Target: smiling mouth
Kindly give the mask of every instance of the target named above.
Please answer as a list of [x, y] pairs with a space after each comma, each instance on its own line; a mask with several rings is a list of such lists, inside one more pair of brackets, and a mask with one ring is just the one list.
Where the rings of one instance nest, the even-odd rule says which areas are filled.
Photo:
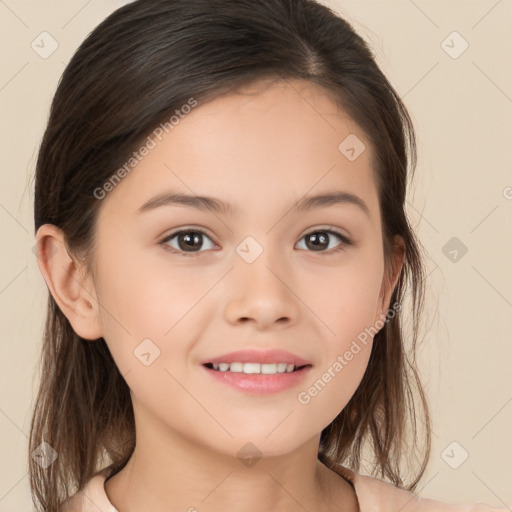
[[218, 363], [220, 364], [208, 363], [204, 364], [205, 367], [212, 370], [220, 372], [233, 373], [269, 375], [276, 375], [296, 372], [301, 370], [312, 365], [309, 364], [300, 366], [298, 366], [288, 363], [272, 363], [268, 364], [252, 363], [246, 363], [235, 362], [231, 363]]

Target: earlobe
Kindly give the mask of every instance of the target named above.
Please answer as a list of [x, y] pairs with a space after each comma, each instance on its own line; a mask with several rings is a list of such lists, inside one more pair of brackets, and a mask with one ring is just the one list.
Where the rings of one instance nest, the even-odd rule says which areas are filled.
[[85, 270], [81, 264], [70, 256], [67, 249], [63, 232], [55, 226], [50, 224], [44, 224], [38, 230], [36, 235], [37, 245], [37, 260], [39, 268], [49, 290], [57, 304], [70, 323], [74, 331], [82, 338], [92, 340], [100, 338], [102, 334], [98, 302], [94, 285], [89, 276], [84, 278]]

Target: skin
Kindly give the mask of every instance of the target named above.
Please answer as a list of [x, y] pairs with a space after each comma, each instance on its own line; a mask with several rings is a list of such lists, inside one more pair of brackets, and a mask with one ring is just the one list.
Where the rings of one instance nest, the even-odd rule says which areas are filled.
[[[296, 396], [318, 380], [364, 329], [374, 325], [386, 312], [403, 260], [403, 251], [397, 251], [392, 268], [385, 269], [378, 196], [371, 163], [371, 148], [362, 130], [315, 85], [300, 81], [278, 81], [256, 85], [196, 107], [103, 199], [99, 215], [95, 259], [96, 280], [65, 249], [61, 230], [46, 224], [37, 231], [41, 254], [51, 253], [54, 257], [37, 260], [49, 289], [76, 332], [91, 343], [103, 336], [131, 391], [136, 424], [136, 451], [125, 468], [104, 484], [108, 498], [120, 512], [159, 512], [181, 510], [258, 512], [262, 510], [358, 511], [358, 504], [352, 485], [317, 461], [320, 432], [339, 414], [360, 384], [370, 356], [372, 340], [307, 404], [301, 404]], [[265, 396], [250, 395], [218, 382], [201, 369], [201, 361], [227, 352], [248, 348], [280, 348], [299, 355], [313, 364], [309, 378], [291, 389]], [[167, 189], [198, 195], [209, 195], [228, 202], [239, 211], [233, 216], [174, 205], [136, 213], [147, 200]], [[289, 209], [301, 196], [342, 189], [358, 196], [367, 204], [369, 215], [353, 204], [338, 204], [299, 213]], [[190, 257], [178, 239], [161, 243], [171, 232], [192, 226], [208, 232]], [[342, 241], [331, 234], [327, 245], [315, 252], [305, 234], [333, 228], [354, 242], [334, 253]], [[366, 150], [354, 161], [349, 161], [337, 148], [350, 133], [366, 143]], [[235, 250], [248, 235], [254, 238], [264, 251], [249, 265]], [[148, 337], [161, 353], [149, 366], [143, 365], [133, 352]], [[248, 468], [236, 454], [249, 441], [263, 456]]]

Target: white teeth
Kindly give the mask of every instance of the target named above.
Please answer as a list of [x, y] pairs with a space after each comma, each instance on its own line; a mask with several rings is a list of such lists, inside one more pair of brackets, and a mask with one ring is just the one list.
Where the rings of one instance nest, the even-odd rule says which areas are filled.
[[261, 371], [261, 367], [262, 365], [258, 363], [244, 363], [243, 366], [243, 373], [249, 374], [256, 373], [262, 373]]
[[243, 364], [241, 363], [231, 363], [230, 366], [229, 371], [236, 372], [243, 372]]
[[278, 373], [278, 365], [276, 364], [261, 364], [261, 373], [264, 374], [274, 374]]
[[238, 373], [255, 374], [266, 374], [289, 373], [294, 371], [296, 365], [284, 363], [273, 363], [269, 364], [251, 363], [244, 363], [234, 362], [230, 364], [228, 363], [211, 364], [215, 370], [224, 372], [229, 371]]

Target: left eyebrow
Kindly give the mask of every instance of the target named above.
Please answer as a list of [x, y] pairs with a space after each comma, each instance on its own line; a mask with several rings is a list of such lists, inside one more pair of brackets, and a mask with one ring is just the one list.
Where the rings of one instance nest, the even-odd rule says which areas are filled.
[[298, 211], [308, 211], [317, 208], [326, 207], [337, 204], [351, 204], [360, 208], [367, 216], [371, 216], [369, 208], [361, 198], [351, 193], [340, 191], [334, 191], [336, 192], [323, 193], [313, 196], [305, 196], [294, 204], [292, 208]]
[[[203, 211], [210, 211], [231, 216], [239, 212], [231, 204], [213, 197], [192, 195], [171, 191], [167, 191], [151, 198], [138, 209], [137, 213], [148, 211], [164, 206], [182, 205], [187, 206]], [[337, 204], [351, 204], [356, 206], [369, 216], [371, 215], [368, 207], [364, 201], [359, 197], [353, 194], [342, 191], [323, 193], [313, 196], [305, 196], [292, 205], [292, 209], [298, 211], [309, 211], [313, 209], [331, 206]]]

